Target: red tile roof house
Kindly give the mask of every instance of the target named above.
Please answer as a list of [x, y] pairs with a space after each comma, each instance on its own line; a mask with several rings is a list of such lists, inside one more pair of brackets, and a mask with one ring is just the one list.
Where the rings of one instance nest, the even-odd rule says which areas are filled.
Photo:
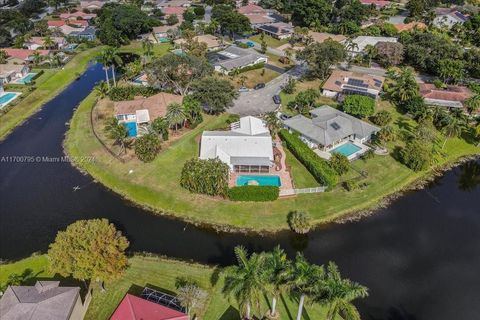
[[94, 13], [85, 13], [81, 11], [76, 11], [78, 12], [68, 13], [62, 13], [60, 16], [60, 18], [64, 20], [82, 18], [80, 19], [89, 20], [95, 18], [96, 18], [97, 15]]
[[47, 21], [47, 24], [49, 28], [52, 28], [61, 27], [65, 25], [71, 25], [76, 26], [87, 27], [89, 24], [87, 20], [82, 20], [71, 19], [67, 20], [51, 20]]
[[183, 14], [186, 10], [186, 8], [184, 7], [166, 7], [162, 8], [162, 11], [165, 15], [167, 17], [171, 15], [175, 15], [180, 19], [178, 20], [183, 20]]
[[364, 5], [373, 5], [378, 9], [384, 8], [389, 6], [393, 3], [389, 1], [377, 0], [360, 0], [360, 2]]
[[187, 314], [147, 300], [135, 296], [127, 293], [114, 312], [109, 320], [182, 320], [190, 320], [190, 318]]
[[9, 48], [5, 48], [1, 50], [4, 50], [9, 57], [9, 58], [18, 59], [24, 61], [25, 63], [30, 62], [35, 51], [36, 51], [42, 56], [47, 56], [50, 54], [50, 50], [35, 50], [23, 49]]
[[464, 103], [467, 99], [473, 95], [473, 94], [469, 88], [461, 86], [448, 85], [446, 89], [438, 88], [433, 84], [424, 83], [420, 83], [419, 86], [421, 95], [424, 99], [427, 105], [437, 106], [451, 108], [464, 108]]
[[253, 4], [248, 4], [248, 5], [238, 8], [238, 12], [241, 14], [246, 15], [267, 15], [267, 11], [263, 8], [260, 6]]

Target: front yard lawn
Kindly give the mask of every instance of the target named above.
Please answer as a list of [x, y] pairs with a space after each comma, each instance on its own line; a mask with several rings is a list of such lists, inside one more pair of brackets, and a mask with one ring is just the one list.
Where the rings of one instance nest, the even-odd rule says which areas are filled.
[[[213, 116], [206, 115], [204, 122], [160, 153], [152, 163], [131, 162], [121, 163], [107, 153], [93, 135], [90, 126], [89, 115], [96, 98], [91, 94], [78, 108], [72, 120], [65, 144], [67, 153], [74, 159], [85, 155], [94, 156], [95, 161], [79, 163], [82, 168], [88, 172], [97, 180], [121, 195], [143, 206], [148, 207], [155, 211], [176, 216], [185, 220], [232, 227], [241, 229], [266, 230], [272, 231], [288, 228], [286, 217], [289, 211], [301, 208], [311, 214], [314, 223], [325, 222], [356, 210], [366, 209], [376, 205], [382, 198], [403, 188], [428, 172], [415, 173], [389, 156], [377, 156], [364, 164], [368, 175], [366, 188], [347, 192], [340, 186], [327, 193], [307, 194], [266, 203], [244, 202], [240, 203], [191, 193], [179, 186], [179, 178], [183, 165], [188, 159], [198, 156], [199, 145], [198, 141], [202, 131], [222, 127], [229, 115]], [[460, 156], [478, 154], [480, 149], [459, 139], [449, 139], [445, 148], [447, 155], [439, 161], [439, 166], [455, 160]], [[296, 176], [301, 170], [294, 162], [289, 160], [293, 170], [295, 180], [298, 185], [307, 187], [312, 182], [304, 172]], [[127, 174], [132, 169], [134, 174]]]
[[266, 68], [260, 68], [262, 69], [257, 69], [246, 71], [234, 76], [226, 76], [237, 89], [243, 86], [252, 89], [256, 84], [261, 83], [267, 83], [272, 80], [279, 76], [280, 74], [276, 72]]
[[[288, 43], [288, 39], [279, 40], [272, 37], [268, 35], [265, 35], [264, 38], [265, 42], [266, 42], [268, 47], [275, 48]], [[261, 37], [260, 33], [249, 38], [251, 40], [261, 45], [262, 39], [261, 41]]]

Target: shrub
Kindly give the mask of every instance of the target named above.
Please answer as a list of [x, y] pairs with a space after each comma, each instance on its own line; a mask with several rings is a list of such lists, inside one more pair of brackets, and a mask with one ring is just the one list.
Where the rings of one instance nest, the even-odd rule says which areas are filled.
[[374, 149], [369, 149], [360, 157], [364, 160], [367, 160], [373, 158], [375, 155], [374, 151], [372, 150]]
[[353, 180], [349, 180], [344, 182], [344, 188], [348, 191], [353, 191], [359, 188], [359, 185], [357, 181]]
[[400, 151], [400, 161], [405, 165], [411, 169], [415, 171], [420, 171], [426, 169], [429, 165], [432, 159], [431, 150], [427, 143], [416, 140], [410, 140]]
[[293, 94], [295, 91], [297, 82], [296, 81], [293, 77], [289, 77], [287, 83], [285, 83], [282, 87], [282, 91], [287, 94]]
[[249, 47], [246, 43], [240, 42], [236, 43], [237, 46], [244, 49], [248, 49]]
[[160, 142], [156, 134], [146, 134], [136, 139], [134, 145], [135, 154], [137, 155], [138, 159], [144, 162], [150, 162], [154, 160], [161, 147]]
[[329, 160], [330, 166], [340, 175], [342, 175], [348, 172], [350, 168], [350, 163], [348, 159], [345, 155], [338, 153], [333, 153], [330, 159]]
[[383, 143], [391, 141], [395, 141], [396, 137], [396, 133], [393, 127], [390, 126], [386, 126], [380, 130], [376, 135], [376, 139], [381, 142]]
[[287, 217], [287, 221], [292, 231], [293, 231], [300, 234], [304, 234], [310, 231], [311, 225], [311, 219], [309, 215], [307, 213], [299, 211], [290, 211]]
[[330, 166], [328, 162], [320, 157], [304, 143], [297, 137], [299, 136], [289, 133], [287, 130], [283, 129], [278, 132], [283, 141], [285, 141], [287, 147], [293, 154], [306, 168], [319, 183], [332, 189], [336, 184], [338, 180], [338, 176], [335, 170]]
[[228, 188], [229, 166], [218, 159], [212, 159], [204, 160], [193, 158], [185, 163], [181, 173], [180, 184], [183, 188], [195, 193], [205, 194], [213, 196], [218, 195], [227, 196]]
[[363, 118], [374, 114], [375, 108], [375, 100], [369, 97], [360, 95], [349, 95], [344, 98], [343, 104], [343, 110], [347, 113], [359, 117]]
[[197, 6], [199, 7], [194, 7], [193, 10], [196, 16], [199, 17], [203, 17], [205, 14], [205, 8], [201, 6]]
[[245, 72], [252, 70], [254, 70], [264, 68], [265, 64], [264, 62], [260, 62], [262, 63], [253, 64], [255, 65], [248, 66], [241, 68], [236, 69], [230, 72], [229, 75], [232, 75]]
[[371, 121], [375, 124], [379, 126], [384, 126], [386, 125], [392, 121], [392, 117], [391, 113], [385, 110], [382, 110], [371, 117]]
[[228, 193], [228, 197], [233, 201], [273, 201], [278, 199], [279, 193], [279, 188], [275, 186], [238, 186], [229, 189]]
[[135, 86], [131, 85], [133, 86], [129, 86], [115, 87], [111, 88], [109, 92], [109, 98], [113, 101], [118, 101], [133, 100], [135, 96], [152, 96], [160, 91], [152, 87], [139, 86]]

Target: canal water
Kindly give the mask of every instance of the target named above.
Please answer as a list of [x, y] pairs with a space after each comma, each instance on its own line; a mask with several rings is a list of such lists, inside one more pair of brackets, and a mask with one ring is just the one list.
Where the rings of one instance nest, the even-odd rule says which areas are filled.
[[204, 263], [225, 265], [234, 262], [233, 249], [236, 245], [243, 245], [252, 250], [268, 250], [279, 244], [292, 256], [302, 250], [310, 261], [321, 264], [334, 259], [344, 275], [369, 287], [370, 297], [357, 303], [364, 319], [415, 320], [480, 319], [480, 162], [472, 161], [450, 171], [423, 190], [406, 194], [376, 214], [357, 222], [324, 226], [306, 236], [298, 237], [289, 232], [283, 232], [267, 237], [252, 235], [218, 233], [148, 213], [123, 200], [71, 166], [63, 157], [62, 142], [74, 109], [104, 75], [101, 65], [91, 65], [83, 76], [67, 88], [0, 143], [0, 259], [18, 259], [38, 251], [45, 252], [57, 232], [76, 220], [103, 217], [115, 223], [129, 238], [132, 251], [145, 251]]

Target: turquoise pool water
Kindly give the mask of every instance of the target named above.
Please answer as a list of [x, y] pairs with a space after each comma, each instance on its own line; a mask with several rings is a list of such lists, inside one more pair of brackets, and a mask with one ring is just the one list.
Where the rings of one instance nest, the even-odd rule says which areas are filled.
[[259, 186], [281, 186], [281, 180], [279, 176], [273, 175], [264, 176], [256, 175], [242, 175], [237, 177], [236, 184], [238, 186], [244, 186], [249, 185], [250, 180], [251, 181], [255, 181], [257, 182]]
[[361, 148], [350, 142], [347, 143], [342, 145], [330, 151], [330, 153], [339, 153], [347, 157], [348, 157], [353, 154], [360, 150], [361, 150]]
[[137, 127], [135, 122], [125, 122], [127, 123], [123, 123], [126, 128], [128, 131], [128, 136], [131, 137], [136, 137], [137, 135]]
[[5, 93], [4, 95], [0, 96], [0, 106], [4, 106], [5, 105], [15, 98], [17, 94], [15, 93]]
[[16, 81], [16, 83], [22, 84], [26, 84], [30, 83], [37, 73], [29, 73], [22, 78]]

